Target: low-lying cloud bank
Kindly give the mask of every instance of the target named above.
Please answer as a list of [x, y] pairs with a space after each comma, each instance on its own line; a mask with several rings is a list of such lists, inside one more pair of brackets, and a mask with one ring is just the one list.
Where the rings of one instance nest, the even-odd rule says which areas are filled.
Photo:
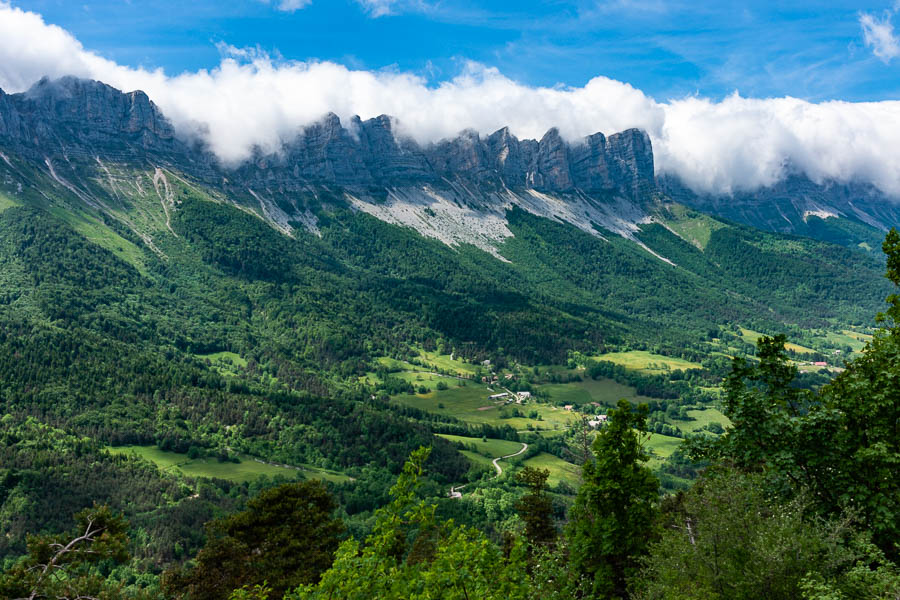
[[628, 84], [599, 76], [580, 88], [540, 88], [524, 86], [481, 64], [469, 63], [457, 77], [433, 87], [411, 73], [352, 70], [331, 62], [278, 62], [261, 52], [220, 45], [223, 57], [217, 68], [174, 76], [120, 65], [85, 49], [77, 39], [64, 29], [45, 23], [39, 14], [23, 11], [0, 1], [0, 88], [11, 93], [25, 90], [42, 76], [75, 75], [99, 80], [126, 91], [142, 89], [155, 101], [183, 135], [201, 137], [225, 164], [237, 164], [248, 157], [254, 145], [275, 152], [304, 126], [332, 111], [346, 123], [353, 114], [366, 118], [388, 113], [398, 118], [403, 132], [423, 144], [455, 135], [465, 127], [487, 134], [507, 125], [518, 138], [538, 137], [555, 125], [570, 141], [598, 131], [613, 133], [633, 126], [645, 129], [653, 140], [657, 172], [675, 174], [697, 192], [727, 193], [770, 185], [796, 169], [813, 179], [870, 182], [889, 195], [900, 198], [900, 101], [853, 103], [836, 101], [812, 103], [792, 98], [750, 99], [736, 94], [717, 102], [696, 96], [659, 103]]

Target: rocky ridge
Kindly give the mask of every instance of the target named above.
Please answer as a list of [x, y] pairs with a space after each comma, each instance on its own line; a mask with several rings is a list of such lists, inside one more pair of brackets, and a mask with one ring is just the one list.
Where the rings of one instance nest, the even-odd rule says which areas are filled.
[[[539, 140], [519, 140], [505, 127], [485, 137], [467, 129], [453, 138], [422, 146], [405, 135], [394, 118], [384, 115], [365, 120], [355, 117], [345, 124], [333, 113], [304, 128], [277, 153], [255, 152], [251, 158], [235, 168], [225, 167], [197, 141], [181, 136], [147, 95], [139, 91], [124, 93], [100, 82], [65, 77], [54, 81], [43, 79], [21, 95], [0, 93], [0, 158], [18, 156], [50, 174], [53, 180], [81, 198], [76, 180], [111, 163], [128, 163], [155, 173], [161, 167], [214, 189], [221, 197], [255, 213], [289, 236], [300, 227], [318, 234], [316, 211], [330, 204], [345, 205], [453, 245], [469, 242], [499, 256], [497, 245], [511, 235], [505, 215], [513, 207], [573, 225], [600, 237], [614, 233], [640, 243], [634, 235], [641, 225], [653, 220], [660, 201], [670, 198], [707, 212], [764, 229], [817, 236], [822, 230], [818, 220], [843, 219], [874, 233], [900, 221], [900, 210], [871, 187], [814, 183], [802, 177], [792, 177], [770, 189], [724, 197], [697, 195], [672, 176], [656, 177], [650, 137], [634, 128], [607, 136], [599, 132], [573, 143], [562, 138], [558, 130], [551, 129]], [[848, 243], [867, 237], [868, 232], [850, 235]]]
[[299, 226], [318, 233], [314, 210], [323, 204], [340, 202], [389, 222], [409, 227], [452, 245], [470, 243], [496, 254], [496, 245], [512, 234], [506, 226], [506, 212], [514, 206], [547, 217], [568, 222], [601, 237], [610, 232], [629, 237], [649, 217], [644, 207], [655, 189], [652, 147], [647, 133], [635, 129], [608, 136], [597, 133], [577, 143], [566, 142], [554, 128], [538, 140], [519, 140], [505, 128], [485, 137], [466, 130], [455, 138], [424, 146], [403, 135], [394, 118], [384, 115], [366, 120], [355, 118], [345, 125], [333, 113], [306, 127], [279, 152], [268, 155], [259, 151], [237, 168], [227, 168], [197, 142], [180, 137], [159, 109], [142, 91], [123, 93], [103, 83], [67, 77], [53, 81], [43, 79], [24, 94], [0, 94], [0, 149], [32, 161], [70, 188], [76, 177], [65, 178], [64, 169], [96, 169], [108, 162], [132, 162], [147, 168], [169, 168], [221, 191], [224, 198], [251, 210], [289, 235]]

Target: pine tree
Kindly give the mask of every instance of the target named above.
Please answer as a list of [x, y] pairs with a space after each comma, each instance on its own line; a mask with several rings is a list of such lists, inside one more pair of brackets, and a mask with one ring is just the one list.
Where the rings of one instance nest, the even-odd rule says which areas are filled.
[[644, 463], [650, 458], [642, 446], [640, 432], [645, 431], [648, 410], [645, 404], [634, 409], [626, 400], [621, 400], [617, 408], [609, 412], [608, 424], [598, 435], [593, 444], [594, 459], [584, 465], [583, 482], [570, 515], [569, 537], [572, 566], [582, 576], [593, 580], [593, 593], [602, 598], [627, 598], [626, 579], [638, 569], [638, 558], [646, 552], [651, 536], [658, 494], [658, 481]]

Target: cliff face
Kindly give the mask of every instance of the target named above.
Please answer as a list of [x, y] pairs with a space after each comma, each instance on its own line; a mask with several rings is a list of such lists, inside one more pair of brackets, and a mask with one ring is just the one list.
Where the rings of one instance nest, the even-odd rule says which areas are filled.
[[184, 154], [188, 148], [177, 139], [170, 123], [142, 91], [123, 93], [105, 84], [68, 77], [53, 81], [44, 78], [25, 93], [10, 95], [0, 92], [0, 138], [6, 138], [21, 154], [34, 155], [62, 152], [75, 155], [97, 153], [125, 156], [151, 152], [157, 154]]
[[650, 137], [636, 128], [607, 136], [599, 132], [572, 143], [551, 128], [540, 140], [518, 139], [506, 127], [486, 136], [466, 130], [454, 138], [423, 145], [406, 136], [393, 118], [385, 115], [366, 120], [355, 117], [345, 124], [333, 113], [308, 126], [275, 153], [255, 152], [251, 159], [234, 168], [227, 168], [197, 142], [180, 137], [158, 107], [142, 91], [123, 93], [103, 83], [68, 77], [53, 81], [43, 79], [25, 93], [8, 95], [0, 91], [0, 153], [19, 156], [41, 171], [73, 181], [92, 177], [99, 161], [126, 163], [143, 169], [170, 168], [217, 191], [223, 198], [257, 212], [285, 233], [300, 225], [317, 232], [314, 211], [323, 202], [342, 202], [387, 221], [407, 226], [450, 243], [471, 243], [487, 249], [510, 235], [505, 214], [512, 207], [572, 224], [596, 235], [616, 234], [632, 238], [641, 225], [654, 218], [661, 199], [670, 198], [712, 214], [768, 230], [806, 235], [850, 245], [876, 246], [883, 230], [900, 222], [900, 208], [870, 186], [812, 182], [802, 177], [791, 177], [773, 187], [726, 197], [697, 195], [670, 175], [656, 178]]
[[[653, 159], [649, 136], [635, 129], [608, 137], [597, 133], [576, 144], [567, 143], [553, 128], [539, 140], [519, 140], [504, 128], [484, 138], [471, 131], [452, 139], [424, 146], [399, 133], [394, 119], [385, 115], [363, 121], [355, 117], [346, 126], [332, 113], [306, 128], [277, 155], [259, 155], [234, 171], [249, 182], [274, 182], [289, 189], [311, 184], [346, 186], [385, 186], [437, 184], [445, 180], [463, 179], [495, 189], [505, 187], [513, 189], [532, 188], [548, 192], [570, 192], [574, 191], [620, 193], [635, 199], [653, 187]], [[138, 159], [180, 158], [215, 169], [214, 157], [178, 138], [167, 119], [142, 91], [123, 93], [103, 83], [67, 77], [54, 81], [43, 79], [24, 94], [7, 95], [0, 92], [0, 137], [12, 142], [21, 153], [33, 155], [53, 153], [113, 155]]]

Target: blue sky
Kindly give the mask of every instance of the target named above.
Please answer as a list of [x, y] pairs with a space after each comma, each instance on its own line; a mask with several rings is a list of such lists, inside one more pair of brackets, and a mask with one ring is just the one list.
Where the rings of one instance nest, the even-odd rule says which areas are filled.
[[356, 69], [409, 71], [436, 82], [453, 78], [467, 59], [498, 68], [507, 77], [530, 86], [581, 86], [598, 74], [629, 83], [660, 101], [695, 94], [718, 99], [736, 90], [746, 97], [792, 96], [813, 101], [836, 99], [855, 101], [900, 98], [900, 57], [891, 55], [891, 37], [883, 38], [882, 57], [875, 56], [876, 45], [866, 44], [861, 18], [868, 14], [883, 34], [900, 21], [889, 2], [728, 2], [704, 3], [658, 0], [473, 2], [469, 0], [184, 0], [86, 0], [12, 0], [12, 6], [42, 14], [46, 21], [70, 31], [87, 48], [124, 66], [164, 69], [169, 75], [217, 66], [221, 57], [215, 44], [222, 42], [239, 48], [255, 47], [290, 60], [318, 59], [337, 62]]
[[509, 3], [462, 0], [135, 0], [0, 0], [0, 89], [20, 93], [42, 77], [77, 76], [100, 80], [124, 91], [145, 90], [182, 135], [203, 142], [226, 165], [240, 164], [257, 150], [276, 152], [302, 129], [332, 111], [346, 124], [356, 115], [364, 119], [387, 113], [395, 118], [397, 134], [426, 144], [458, 135], [465, 128], [487, 135], [506, 125], [519, 138], [539, 138], [552, 126], [573, 143], [595, 132], [613, 133], [636, 126], [652, 138], [656, 172], [676, 174], [695, 191], [725, 193], [771, 185], [798, 170], [817, 181], [865, 181], [900, 200], [900, 38], [900, 0], [861, 3], [838, 0], [813, 6], [809, 2], [701, 3], [659, 0], [521, 0]]

